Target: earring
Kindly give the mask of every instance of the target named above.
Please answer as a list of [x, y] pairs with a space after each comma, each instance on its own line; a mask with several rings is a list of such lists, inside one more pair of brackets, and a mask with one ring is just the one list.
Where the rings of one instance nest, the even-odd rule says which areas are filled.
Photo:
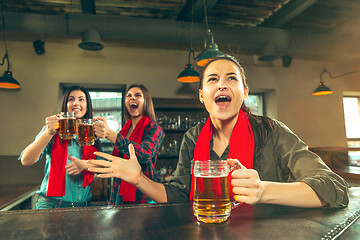
[[200, 100], [201, 104], [203, 104], [203, 100]]

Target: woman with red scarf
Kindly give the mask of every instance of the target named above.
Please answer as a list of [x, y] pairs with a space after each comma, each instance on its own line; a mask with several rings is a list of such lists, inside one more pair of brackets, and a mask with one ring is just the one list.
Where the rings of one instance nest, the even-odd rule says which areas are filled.
[[[38, 161], [44, 156], [46, 157], [44, 176], [40, 189], [37, 192], [39, 196], [36, 204], [35, 209], [64, 208], [69, 207], [83, 207], [89, 205], [91, 199], [90, 184], [94, 176], [93, 174], [83, 169], [88, 167], [88, 165], [81, 167], [77, 164], [82, 164], [75, 159], [95, 159], [94, 151], [101, 151], [101, 145], [98, 139], [93, 146], [80, 146], [77, 139], [65, 140], [61, 140], [56, 131], [59, 127], [59, 115], [54, 115], [46, 118], [46, 126], [44, 126], [36, 138], [20, 155], [19, 159], [23, 165], [28, 166], [32, 165]], [[61, 106], [61, 112], [75, 113], [77, 119], [93, 117], [93, 113], [91, 101], [89, 93], [85, 88], [77, 86], [72, 86], [65, 91]]]
[[[125, 124], [119, 133], [112, 131], [107, 124], [106, 118], [102, 117], [97, 117], [98, 121], [94, 125], [96, 135], [102, 138], [106, 138], [114, 144], [114, 148], [113, 155], [124, 159], [128, 159], [130, 155], [128, 149], [129, 144], [133, 144], [138, 163], [140, 164], [142, 173], [148, 178], [152, 180], [156, 180], [155, 171], [155, 166], [161, 143], [164, 137], [164, 133], [160, 126], [156, 124], [156, 119], [152, 99], [149, 92], [146, 87], [140, 84], [133, 84], [128, 89], [125, 95]], [[125, 181], [115, 178], [110, 195], [110, 204], [115, 205], [127, 203], [147, 203], [152, 200], [131, 184]]]
[[[249, 204], [264, 203], [276, 204], [300, 207], [343, 207], [348, 205], [348, 185], [342, 178], [330, 170], [320, 158], [308, 149], [307, 145], [303, 142], [281, 122], [265, 117], [253, 115], [244, 103], [249, 92], [243, 68], [235, 58], [226, 55], [211, 60], [203, 69], [200, 83], [199, 98], [209, 113], [209, 118], [205, 124], [200, 124], [188, 130], [183, 137], [177, 168], [166, 185], [154, 182], [145, 177], [141, 172], [132, 146], [129, 147], [130, 153], [130, 160], [126, 160], [102, 153], [94, 153], [111, 161], [97, 161], [98, 168], [90, 167], [89, 171], [101, 173], [98, 177], [117, 177], [132, 184], [156, 202], [167, 202], [192, 201], [194, 192], [193, 161], [210, 160], [227, 160], [230, 165], [239, 164], [240, 168], [229, 174], [229, 189], [232, 189], [233, 196], [236, 201]], [[90, 159], [90, 163], [96, 163]]]

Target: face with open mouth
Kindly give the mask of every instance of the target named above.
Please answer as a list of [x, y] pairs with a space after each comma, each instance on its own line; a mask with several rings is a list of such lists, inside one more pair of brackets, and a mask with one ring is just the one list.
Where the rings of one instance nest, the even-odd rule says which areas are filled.
[[144, 95], [140, 88], [136, 87], [132, 87], [134, 88], [129, 89], [126, 95], [125, 100], [125, 106], [131, 117], [132, 118], [142, 117], [144, 114]]
[[204, 104], [212, 119], [227, 120], [235, 116], [239, 111], [243, 102], [245, 101], [248, 95], [248, 88], [244, 87], [242, 76], [239, 68], [236, 64], [228, 60], [223, 59], [212, 62], [205, 70], [203, 80], [203, 88], [199, 90], [199, 98]]
[[86, 114], [87, 108], [87, 104], [86, 97], [85, 93], [80, 90], [75, 90], [71, 92], [68, 98], [67, 107], [67, 111], [71, 113], [71, 112], [75, 112], [76, 118], [81, 118]]

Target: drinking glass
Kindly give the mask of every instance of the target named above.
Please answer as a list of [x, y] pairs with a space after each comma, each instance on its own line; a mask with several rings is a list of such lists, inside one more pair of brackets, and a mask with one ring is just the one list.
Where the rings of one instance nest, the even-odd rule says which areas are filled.
[[194, 214], [200, 222], [209, 223], [220, 223], [226, 221], [230, 215], [232, 204], [229, 197], [229, 191], [228, 176], [230, 168], [226, 160], [205, 160], [203, 161], [195, 161], [194, 169], [195, 183], [193, 207]]
[[60, 120], [59, 121], [59, 132], [60, 138], [65, 140], [74, 139], [76, 136], [76, 116], [74, 112], [71, 113], [67, 112], [61, 112], [59, 116]]
[[78, 141], [81, 146], [86, 146], [93, 145], [95, 141], [94, 127], [94, 123], [93, 119], [78, 119], [77, 122]]

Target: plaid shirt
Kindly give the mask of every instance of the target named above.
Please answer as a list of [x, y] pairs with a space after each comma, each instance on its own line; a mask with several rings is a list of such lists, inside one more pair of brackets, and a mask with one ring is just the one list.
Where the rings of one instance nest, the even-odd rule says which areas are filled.
[[[141, 144], [136, 143], [131, 141], [118, 133], [117, 138], [115, 142], [115, 147], [120, 153], [119, 157], [123, 157], [124, 154], [130, 156], [128, 149], [129, 144], [132, 143], [134, 146], [135, 152], [142, 169], [142, 172], [150, 179], [156, 181], [155, 165], [160, 146], [165, 135], [161, 127], [156, 124], [150, 120], [149, 124], [145, 127], [144, 132], [142, 139]], [[119, 194], [119, 190], [121, 182], [121, 180], [117, 178], [114, 178], [114, 182], [110, 194], [109, 204], [114, 205], [119, 205], [123, 203], [122, 198]], [[152, 200], [146, 196], [139, 190], [137, 190], [135, 203], [146, 203]]]

